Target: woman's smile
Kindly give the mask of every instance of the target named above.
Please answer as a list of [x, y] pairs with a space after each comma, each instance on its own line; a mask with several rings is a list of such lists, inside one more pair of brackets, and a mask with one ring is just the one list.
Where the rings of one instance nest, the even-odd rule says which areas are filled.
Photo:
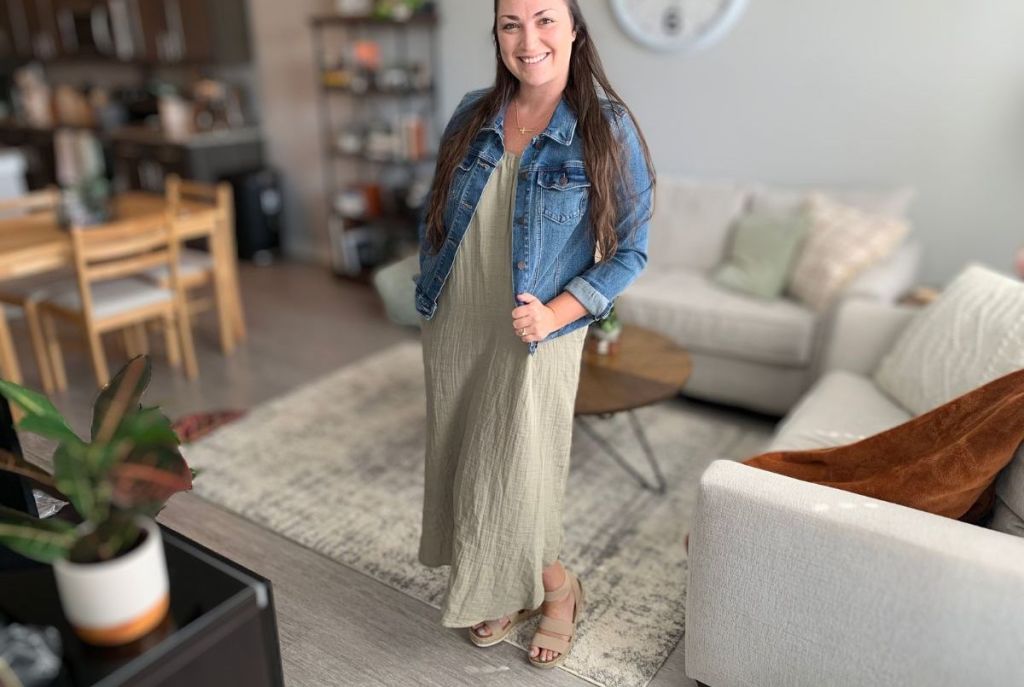
[[534, 65], [539, 64], [544, 61], [550, 56], [551, 52], [546, 52], [538, 55], [532, 56], [519, 56], [519, 60], [526, 64], [531, 66]]

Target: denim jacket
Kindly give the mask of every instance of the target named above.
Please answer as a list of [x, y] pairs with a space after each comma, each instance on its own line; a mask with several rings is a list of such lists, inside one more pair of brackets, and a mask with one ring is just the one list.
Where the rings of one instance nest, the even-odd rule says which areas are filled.
[[[585, 168], [582, 137], [576, 135], [577, 117], [563, 96], [547, 128], [522, 151], [514, 205], [511, 243], [512, 278], [509, 288], [509, 323], [512, 310], [520, 305], [515, 294], [530, 292], [545, 304], [563, 291], [568, 291], [587, 309], [587, 314], [547, 335], [545, 342], [608, 316], [616, 297], [641, 273], [647, 262], [648, 229], [653, 206], [653, 187], [635, 125], [624, 108], [603, 101], [603, 110], [619, 140], [624, 141], [631, 189], [617, 189], [618, 215], [616, 226], [619, 240], [617, 253], [608, 261], [596, 262], [588, 209], [590, 182]], [[506, 105], [480, 130], [455, 173], [444, 215], [447, 237], [436, 255], [429, 253], [424, 218], [419, 223], [420, 273], [414, 276], [416, 309], [426, 320], [432, 318], [457, 253], [488, 179], [504, 154], [503, 127]], [[467, 93], [450, 119], [442, 139], [447, 139], [487, 89]], [[530, 356], [534, 354], [539, 342], [528, 342]]]

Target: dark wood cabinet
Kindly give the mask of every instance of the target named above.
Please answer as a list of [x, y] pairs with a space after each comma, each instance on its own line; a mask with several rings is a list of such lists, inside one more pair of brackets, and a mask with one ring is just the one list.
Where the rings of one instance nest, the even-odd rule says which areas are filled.
[[246, 0], [55, 0], [0, 0], [0, 58], [48, 61], [61, 58], [107, 59], [133, 63], [162, 65], [248, 62], [251, 58]]
[[11, 27], [14, 58], [25, 59], [51, 60], [62, 56], [60, 39], [53, 2], [55, 0], [4, 0], [4, 8]]
[[187, 63], [236, 63], [249, 61], [251, 57], [246, 4], [244, 0], [220, 0], [213, 2], [202, 0], [131, 0], [137, 21], [145, 61], [164, 64]]

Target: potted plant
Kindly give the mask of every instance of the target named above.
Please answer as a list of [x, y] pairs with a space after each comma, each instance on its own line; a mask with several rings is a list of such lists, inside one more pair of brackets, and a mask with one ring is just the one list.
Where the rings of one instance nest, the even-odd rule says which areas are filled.
[[623, 327], [621, 322], [618, 318], [613, 305], [607, 317], [593, 324], [590, 332], [595, 340], [595, 349], [598, 354], [604, 355], [617, 352], [618, 346], [618, 341]]
[[52, 475], [16, 455], [0, 452], [0, 469], [26, 477], [41, 489], [69, 502], [83, 521], [78, 525], [55, 517], [40, 519], [0, 506], [0, 543], [28, 558], [53, 565], [61, 606], [76, 634], [91, 645], [122, 645], [146, 634], [162, 622], [169, 607], [169, 585], [161, 535], [154, 518], [174, 493], [191, 489], [193, 474], [180, 453], [178, 438], [169, 421], [156, 407], [143, 407], [139, 402], [152, 377], [149, 358], [140, 356], [130, 361], [100, 392], [95, 402], [89, 442], [80, 438], [45, 396], [0, 379], [0, 393], [22, 412], [19, 429], [56, 441]]

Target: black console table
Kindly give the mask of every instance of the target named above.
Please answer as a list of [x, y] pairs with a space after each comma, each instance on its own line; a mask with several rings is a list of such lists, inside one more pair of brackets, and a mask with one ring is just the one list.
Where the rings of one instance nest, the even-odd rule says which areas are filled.
[[52, 625], [59, 629], [64, 644], [62, 672], [52, 684], [56, 687], [117, 686], [171, 687], [181, 685], [196, 687], [242, 685], [249, 687], [280, 687], [284, 684], [271, 582], [166, 527], [161, 526], [170, 581], [170, 612], [161, 626], [129, 645], [112, 649], [93, 647], [82, 643], [72, 632], [61, 611], [51, 566], [0, 572], [0, 613], [10, 621], [28, 625]]

